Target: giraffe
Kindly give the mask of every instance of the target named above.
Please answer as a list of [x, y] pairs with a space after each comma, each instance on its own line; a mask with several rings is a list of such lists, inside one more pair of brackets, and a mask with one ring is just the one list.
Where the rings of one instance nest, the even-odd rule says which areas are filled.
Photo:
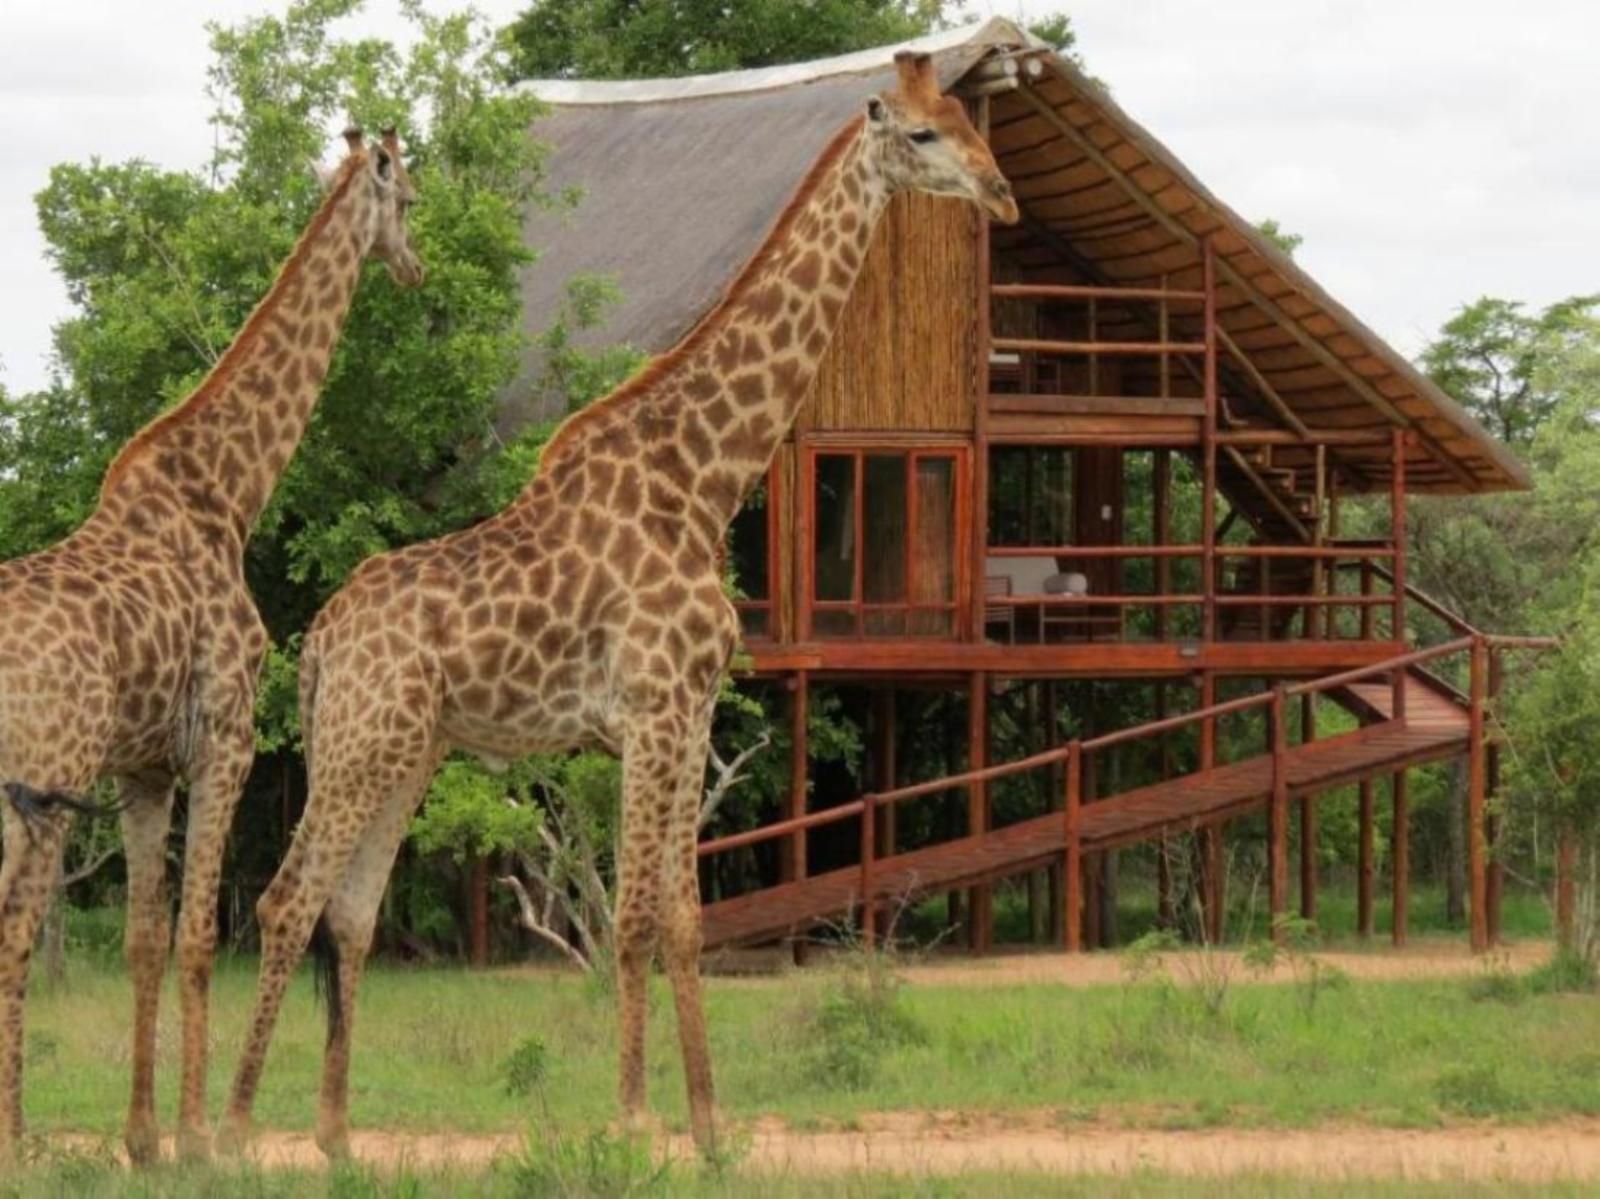
[[876, 96], [833, 139], [721, 302], [675, 347], [613, 393], [567, 420], [545, 449], [538, 473], [511, 507], [471, 529], [367, 560], [317, 617], [303, 647], [300, 702], [311, 783], [308, 805], [281, 868], [257, 904], [263, 943], [257, 1004], [232, 1089], [218, 1145], [237, 1151], [248, 1137], [250, 1112], [284, 987], [322, 916], [333, 970], [316, 1140], [331, 1158], [348, 1153], [347, 1088], [356, 989], [388, 876], [409, 822], [443, 756], [454, 747], [500, 762], [536, 751], [598, 745], [624, 762], [616, 946], [621, 1033], [620, 1100], [627, 1119], [644, 1112], [645, 973], [659, 941], [674, 993], [696, 1143], [713, 1146], [712, 1078], [699, 985], [700, 911], [696, 865], [696, 818], [715, 696], [737, 641], [738, 623], [720, 583], [716, 557], [725, 532], [793, 422], [864, 258], [875, 226], [893, 192], [912, 190], [964, 198], [1009, 224], [1019, 215], [1008, 184], [957, 100], [942, 96], [929, 56], [902, 53], [897, 88]]
[[353, 128], [345, 132], [349, 152], [326, 180], [327, 194], [269, 290], [220, 360], [186, 401], [148, 424], [113, 460], [93, 514], [67, 539], [37, 554], [0, 564], [0, 784], [6, 797], [0, 888], [0, 1154], [13, 1155], [22, 1134], [21, 1067], [23, 1008], [30, 948], [60, 867], [63, 843], [84, 792], [100, 777], [116, 779], [128, 878], [126, 955], [134, 990], [132, 1093], [124, 1140], [133, 1161], [151, 1163], [160, 1153], [153, 1083], [158, 1003], [172, 933], [165, 891], [165, 851], [177, 780], [188, 782], [188, 815], [177, 942], [183, 1044], [179, 1152], [193, 1158], [210, 1153], [205, 1114], [209, 987], [216, 935], [216, 901], [227, 832], [254, 753], [253, 708], [267, 636], [244, 578], [243, 551], [251, 529], [299, 443], [322, 385], [366, 257], [382, 260], [397, 284], [417, 286], [424, 275], [406, 231], [406, 210], [415, 197], [392, 129], [371, 145]]

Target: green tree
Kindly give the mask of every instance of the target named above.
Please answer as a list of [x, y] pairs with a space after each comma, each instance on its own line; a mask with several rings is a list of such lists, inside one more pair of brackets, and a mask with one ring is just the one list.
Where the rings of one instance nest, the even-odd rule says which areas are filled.
[[635, 78], [706, 73], [810, 60], [908, 39], [943, 26], [948, 0], [536, 0], [508, 30], [514, 49], [513, 69], [517, 78]]
[[1304, 243], [1304, 236], [1284, 230], [1279, 221], [1273, 218], [1266, 218], [1256, 223], [1256, 229], [1261, 233], [1275, 246], [1285, 254], [1292, 257], [1297, 249]]
[[1541, 361], [1558, 352], [1563, 344], [1586, 337], [1586, 323], [1600, 299], [1600, 295], [1573, 296], [1550, 305], [1534, 316], [1527, 313], [1522, 303], [1486, 297], [1464, 306], [1444, 325], [1440, 337], [1425, 350], [1420, 361], [1430, 377], [1479, 419], [1496, 437], [1515, 448], [1526, 449], [1562, 400], [1563, 377], [1540, 369]]

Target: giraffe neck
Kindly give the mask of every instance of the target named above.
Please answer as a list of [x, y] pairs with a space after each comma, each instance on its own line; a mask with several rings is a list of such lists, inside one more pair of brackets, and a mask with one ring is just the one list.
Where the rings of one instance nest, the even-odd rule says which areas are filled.
[[103, 483], [100, 508], [118, 510], [136, 503], [141, 495], [175, 492], [192, 514], [230, 525], [242, 542], [251, 529], [301, 440], [325, 378], [373, 236], [373, 197], [364, 183], [363, 156], [355, 156], [341, 169], [324, 201], [267, 292], [237, 336], [195, 391], [180, 405], [149, 423], [114, 460]]
[[[571, 417], [546, 449], [540, 474], [557, 480], [589, 457], [633, 459], [650, 485], [686, 497], [689, 518], [713, 541], [719, 541], [749, 492], [764, 475], [797, 416], [852, 289], [890, 194], [874, 159], [873, 141], [858, 118], [843, 129], [818, 159], [771, 232], [717, 306], [674, 348], [608, 397]], [[685, 507], [669, 498], [651, 506], [669, 512]]]

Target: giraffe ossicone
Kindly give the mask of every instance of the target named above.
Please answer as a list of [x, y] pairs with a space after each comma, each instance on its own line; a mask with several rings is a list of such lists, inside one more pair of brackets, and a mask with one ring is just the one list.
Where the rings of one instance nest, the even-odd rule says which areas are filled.
[[317, 1128], [318, 1143], [333, 1157], [348, 1152], [348, 1070], [356, 989], [386, 882], [412, 815], [445, 753], [458, 748], [492, 760], [581, 746], [602, 746], [623, 758], [623, 804], [615, 930], [621, 1029], [620, 1098], [630, 1117], [644, 1109], [645, 972], [659, 942], [674, 991], [695, 1139], [708, 1150], [714, 1138], [711, 1068], [698, 979], [700, 932], [696, 828], [713, 705], [739, 633], [717, 569], [718, 546], [747, 493], [762, 476], [799, 411], [890, 196], [902, 190], [957, 196], [1010, 223], [1018, 217], [1009, 187], [959, 101], [943, 96], [927, 55], [902, 55], [897, 89], [866, 100], [865, 110], [831, 141], [722, 301], [676, 346], [610, 395], [569, 418], [546, 448], [538, 474], [509, 508], [472, 529], [369, 559], [319, 614], [303, 646], [300, 702], [310, 776], [310, 799], [285, 861], [257, 907], [263, 940], [259, 996], [225, 1118], [227, 1143], [242, 1145], [278, 1007], [320, 914], [327, 922], [336, 967]]
[[227, 832], [254, 753], [254, 697], [267, 638], [244, 577], [243, 554], [249, 533], [301, 438], [323, 382], [366, 257], [379, 257], [402, 284], [421, 283], [422, 269], [405, 233], [405, 211], [413, 192], [393, 137], [371, 146], [356, 132], [321, 204], [265, 297], [198, 388], [180, 405], [149, 423], [121, 452], [108, 470], [95, 512], [62, 543], [0, 566], [0, 786], [5, 848], [0, 867], [0, 1158], [12, 1158], [22, 1134], [22, 1030], [29, 950], [54, 888], [67, 831], [83, 797], [100, 777], [117, 779], [128, 882], [126, 953], [135, 992], [131, 1100], [124, 1141], [134, 1162], [152, 1162], [160, 1151], [154, 1096], [157, 1007], [172, 932], [163, 883], [175, 785], [189, 784], [188, 825], [177, 939], [182, 1036], [179, 1150], [188, 1157], [210, 1152], [205, 1113], [209, 988], [216, 936], [216, 901]]

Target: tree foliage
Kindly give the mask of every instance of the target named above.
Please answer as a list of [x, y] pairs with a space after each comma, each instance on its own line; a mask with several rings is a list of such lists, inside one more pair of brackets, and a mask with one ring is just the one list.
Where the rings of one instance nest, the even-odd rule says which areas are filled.
[[510, 27], [517, 78], [631, 78], [707, 73], [809, 60], [909, 39], [939, 27], [945, 18], [946, 0], [536, 0]]

